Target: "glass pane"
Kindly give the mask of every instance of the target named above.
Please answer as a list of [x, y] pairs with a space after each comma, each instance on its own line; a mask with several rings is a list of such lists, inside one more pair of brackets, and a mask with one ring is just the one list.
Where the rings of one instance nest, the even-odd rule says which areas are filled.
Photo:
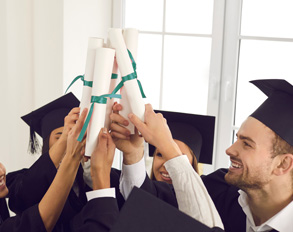
[[125, 28], [136, 28], [140, 30], [147, 31], [162, 31], [163, 26], [163, 0], [125, 0]]
[[207, 106], [209, 71], [210, 64], [211, 42], [211, 38], [202, 38], [179, 36], [165, 36], [165, 48], [164, 55], [165, 61], [164, 66], [163, 99], [163, 109], [168, 110], [180, 111], [190, 113], [206, 114]]
[[293, 16], [292, 12], [293, 8], [293, 0], [243, 0], [242, 17], [241, 34], [244, 35], [258, 36], [269, 37], [278, 37], [293, 38]]
[[140, 80], [147, 98], [147, 102], [152, 104], [153, 108], [159, 108], [160, 91], [161, 71], [161, 62], [162, 40], [162, 35], [156, 35], [140, 34], [138, 43], [137, 68], [138, 79]]
[[293, 43], [285, 42], [259, 41], [249, 40], [247, 41], [241, 41], [239, 67], [237, 91], [236, 110], [236, 116], [235, 125], [240, 126], [243, 121], [267, 98], [260, 90], [252, 84], [249, 83], [250, 80], [261, 79], [284, 79], [293, 84], [293, 67], [292, 63], [293, 57]]
[[166, 32], [188, 33], [207, 34], [212, 34], [213, 6], [213, 0], [166, 0]]

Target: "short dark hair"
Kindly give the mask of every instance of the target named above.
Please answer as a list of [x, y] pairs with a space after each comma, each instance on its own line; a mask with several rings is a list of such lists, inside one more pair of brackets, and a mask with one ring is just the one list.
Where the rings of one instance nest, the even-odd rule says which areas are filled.
[[272, 158], [278, 156], [276, 155], [289, 154], [293, 154], [293, 146], [292, 146], [283, 139], [278, 135], [274, 132], [273, 132], [275, 136], [274, 137], [272, 144]]

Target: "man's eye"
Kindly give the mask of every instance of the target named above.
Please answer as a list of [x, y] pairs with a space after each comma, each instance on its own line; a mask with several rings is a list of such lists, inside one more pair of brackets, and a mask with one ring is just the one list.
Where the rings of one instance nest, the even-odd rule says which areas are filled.
[[251, 145], [244, 141], [243, 144], [244, 142], [244, 146], [252, 147], [251, 146]]

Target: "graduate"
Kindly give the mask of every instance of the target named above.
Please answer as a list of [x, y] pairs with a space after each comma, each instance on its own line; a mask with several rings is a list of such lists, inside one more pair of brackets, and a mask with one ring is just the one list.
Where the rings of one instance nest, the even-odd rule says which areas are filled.
[[39, 232], [46, 231], [52, 231], [60, 215], [75, 178], [81, 160], [83, 156], [83, 148], [86, 140], [79, 142], [76, 140], [82, 128], [83, 123], [87, 113], [87, 109], [85, 109], [77, 123], [68, 136], [67, 141], [67, 149], [62, 162], [56, 175], [52, 183], [47, 191], [38, 204], [36, 204], [28, 208], [21, 213], [13, 217], [9, 217], [9, 215], [6, 204], [5, 199], [9, 191], [6, 184], [6, 171], [4, 165], [0, 163], [0, 197], [1, 201], [0, 208], [0, 231], [7, 232], [16, 231], [14, 232], [33, 231]]
[[[30, 142], [29, 149], [31, 153], [35, 153], [41, 148], [36, 137], [36, 132], [43, 139], [42, 154], [40, 158], [29, 168], [7, 174], [7, 184], [10, 191], [9, 198], [9, 208], [17, 214], [21, 213], [28, 208], [39, 203], [51, 184], [56, 174], [60, 164], [63, 159], [67, 146], [67, 138], [69, 133], [75, 124], [80, 112], [79, 105], [79, 101], [71, 92], [23, 116], [22, 119], [30, 126]], [[55, 228], [56, 231], [63, 231], [72, 217], [80, 211], [86, 202], [85, 192], [88, 187], [84, 184], [82, 176], [82, 167], [79, 165], [77, 176], [74, 182], [73, 188], [70, 192], [62, 214]]]
[[[250, 81], [269, 97], [243, 122], [237, 134], [238, 140], [225, 152], [230, 156], [231, 164], [229, 170], [221, 169], [203, 178], [206, 187], [218, 210], [224, 225], [225, 231], [230, 232], [241, 231], [245, 232], [254, 231], [276, 231], [287, 232], [292, 231], [293, 195], [292, 184], [293, 166], [293, 86], [286, 81], [277, 79], [273, 80], [262, 80]], [[183, 206], [182, 210], [187, 211], [199, 201], [194, 196], [198, 191], [197, 187], [198, 176], [195, 171], [188, 168], [189, 162], [181, 153], [177, 146], [172, 140], [172, 135], [166, 128], [166, 123], [162, 116], [153, 112], [150, 105], [146, 105], [146, 113], [151, 118], [143, 124], [133, 113], [129, 115], [130, 120], [137, 128], [149, 143], [158, 145], [168, 160], [165, 164], [166, 169], [170, 175], [176, 190], [174, 179], [179, 172], [182, 185], [186, 186], [185, 191], [176, 192], [178, 204]], [[143, 187], [144, 184], [132, 182], [132, 186]]]
[[[161, 181], [151, 181], [148, 177], [145, 170], [143, 144], [143, 139], [138, 132], [139, 131], [146, 141], [154, 145], [160, 152], [164, 160], [167, 161], [177, 155], [182, 155], [182, 152], [176, 142], [173, 138], [165, 119], [161, 113], [156, 114], [152, 109], [151, 105], [147, 104], [145, 114], [145, 123], [141, 122], [134, 114], [129, 115], [131, 121], [133, 119], [139, 121], [133, 121], [145, 131], [142, 131], [138, 126], [135, 135], [130, 135], [130, 132], [122, 126], [127, 126], [128, 121], [118, 113], [123, 107], [119, 104], [113, 105], [113, 114], [109, 115], [112, 121], [111, 128], [111, 134], [118, 149], [123, 150], [123, 162], [120, 183], [120, 190], [125, 199], [127, 199], [133, 188], [135, 186], [145, 190], [164, 201], [178, 208], [183, 212], [209, 227], [216, 227], [223, 228], [222, 222], [214, 205], [201, 179], [198, 175], [195, 183], [188, 183], [192, 189], [196, 184], [196, 191], [192, 197], [197, 200], [192, 204], [186, 205], [183, 195], [187, 196], [185, 183], [181, 181], [182, 172], [189, 171], [196, 173], [186, 155], [182, 156], [184, 160], [182, 164], [177, 164], [181, 169], [177, 172], [167, 170], [171, 178], [173, 186]], [[176, 198], [177, 194], [183, 197]], [[215, 123], [212, 119], [211, 124]]]
[[[209, 116], [190, 114], [167, 111], [163, 111], [155, 110], [156, 113], [161, 113], [168, 123], [169, 128], [172, 134], [173, 139], [177, 144], [182, 152], [182, 153], [186, 154], [192, 166], [197, 173], [199, 173], [198, 161], [201, 163], [212, 164], [213, 145], [214, 135], [215, 117]], [[159, 151], [153, 146], [149, 143], [149, 155], [154, 157], [151, 171], [150, 178], [152, 180], [164, 181], [168, 183], [172, 184], [172, 181], [169, 175], [164, 166], [165, 161]]]

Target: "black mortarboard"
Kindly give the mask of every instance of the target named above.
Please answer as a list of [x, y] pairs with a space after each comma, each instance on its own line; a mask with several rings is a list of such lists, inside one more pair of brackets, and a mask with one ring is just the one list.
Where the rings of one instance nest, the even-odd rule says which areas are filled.
[[30, 149], [31, 153], [35, 153], [38, 147], [38, 143], [35, 136], [35, 132], [37, 133], [44, 139], [55, 129], [64, 126], [64, 120], [65, 116], [69, 113], [72, 108], [79, 106], [79, 100], [75, 97], [73, 93], [69, 93], [37, 109], [28, 114], [21, 117], [30, 127]]
[[255, 118], [264, 124], [268, 127], [293, 147], [293, 86], [285, 80], [279, 79], [267, 79], [263, 80], [259, 80], [249, 81], [259, 88], [262, 92], [269, 97], [250, 115]]
[[187, 232], [207, 232], [224, 231], [219, 228], [215, 228], [211, 229], [198, 221], [183, 213], [174, 207], [141, 189], [134, 187], [129, 197], [125, 203], [119, 214], [119, 216], [116, 222], [112, 228], [110, 232], [159, 232], [163, 231], [174, 232], [182, 231]]
[[[156, 113], [162, 113], [166, 120], [172, 134], [173, 138], [179, 140], [183, 142], [191, 148], [197, 159], [197, 161], [201, 163], [212, 164], [213, 146], [214, 139], [215, 117], [213, 116], [209, 116], [192, 114], [182, 113], [167, 111], [163, 111], [155, 110]], [[152, 156], [156, 148], [149, 143], [149, 155]]]

